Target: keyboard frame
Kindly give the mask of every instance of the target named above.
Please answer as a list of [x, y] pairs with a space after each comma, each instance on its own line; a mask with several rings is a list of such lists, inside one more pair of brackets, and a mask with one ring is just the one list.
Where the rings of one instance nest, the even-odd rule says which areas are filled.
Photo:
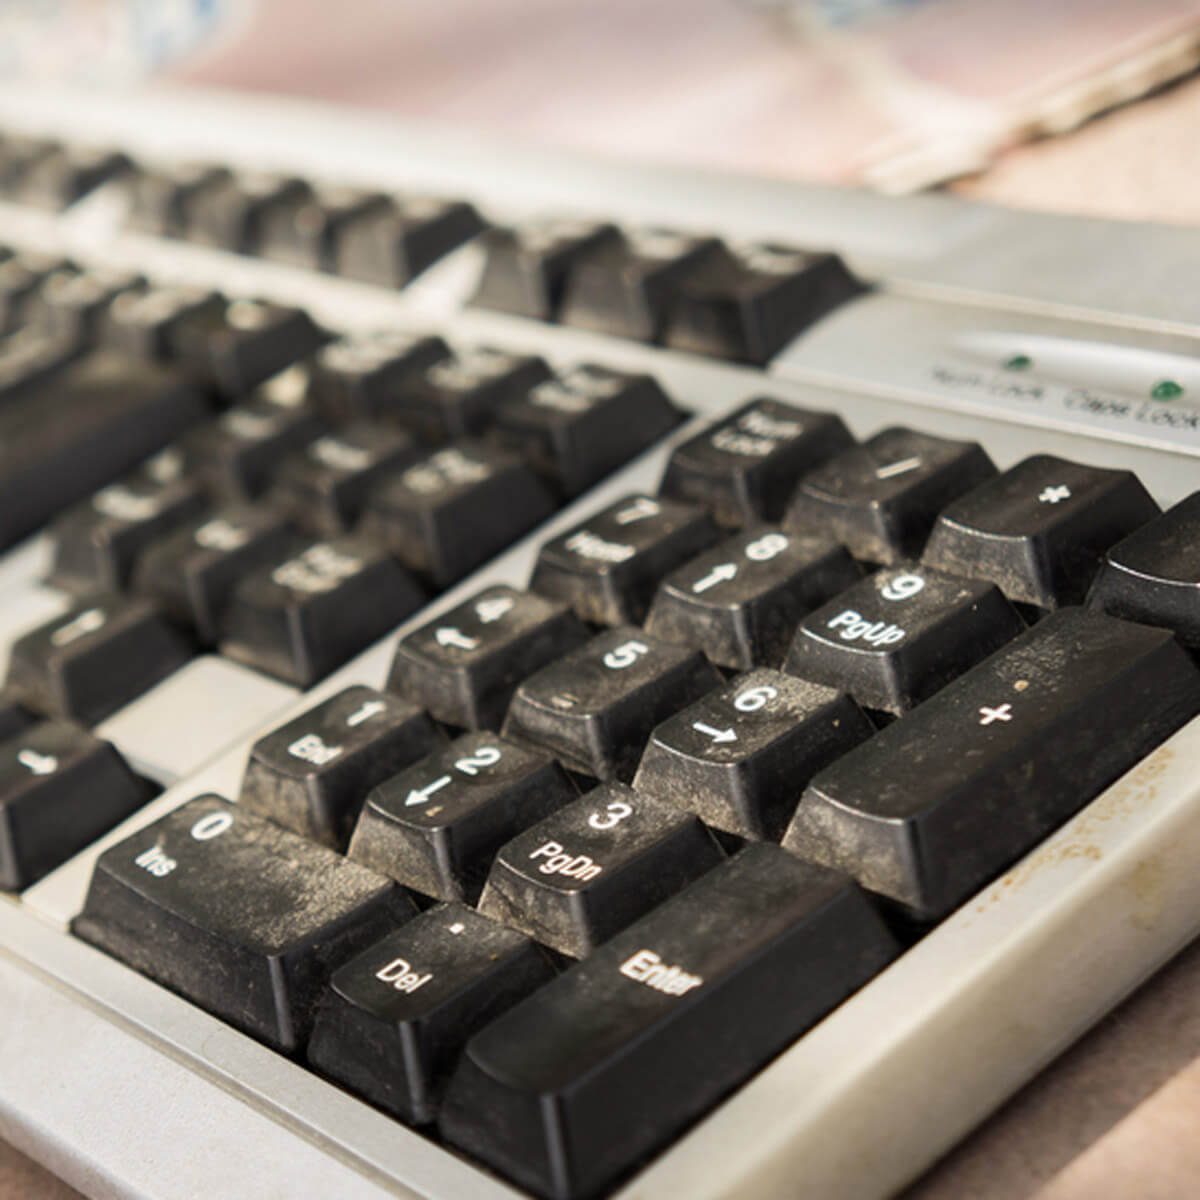
[[[971, 405], [892, 384], [881, 366], [905, 346], [859, 347], [875, 371], [845, 359], [859, 318], [847, 307], [761, 372], [483, 312], [458, 311], [479, 256], [469, 247], [401, 293], [113, 230], [120, 204], [111, 189], [88, 198], [64, 217], [0, 205], [0, 226], [20, 245], [71, 250], [86, 260], [303, 304], [338, 328], [442, 328], [455, 340], [531, 349], [559, 365], [588, 359], [653, 373], [696, 418], [298, 700], [283, 696], [271, 719], [17, 900], [0, 897], [0, 1134], [89, 1194], [146, 1197], [276, 1194], [455, 1198], [518, 1196], [513, 1188], [64, 933], [100, 849], [206, 789], [234, 799], [249, 746], [258, 734], [352, 682], [383, 686], [396, 637], [490, 582], [524, 585], [540, 542], [628, 491], [655, 487], [670, 447], [709, 418], [759, 392], [840, 413], [857, 437], [896, 422], [980, 440], [1003, 468], [1033, 449], [1136, 470], [1161, 503], [1177, 500], [1200, 484], [1200, 435], [1156, 429], [1137, 443], [1087, 419], [1037, 421], [1011, 400]], [[915, 1176], [1200, 931], [1200, 718], [1184, 729], [785, 1052], [618, 1191], [621, 1197], [870, 1197], [888, 1193]], [[1200, 325], [1182, 318], [1186, 295], [1129, 288], [1081, 294], [1067, 268], [1105, 243], [1110, 278], [1152, 262], [1164, 273], [1200, 265], [1195, 232], [1018, 214], [938, 196], [902, 198], [604, 162], [398, 128], [394, 122], [309, 104], [156, 90], [108, 97], [0, 93], [0, 127], [55, 133], [181, 158], [208, 156], [367, 183], [426, 186], [477, 200], [489, 213], [588, 209], [581, 199], [613, 196], [609, 216], [667, 222], [684, 193], [691, 227], [841, 249], [889, 290], [857, 302], [863, 312], [980, 304], [1068, 337], [1114, 338], [1179, 359], [1200, 348]], [[988, 256], [1014, 238], [1026, 254], [1053, 241], [1062, 276], [1015, 298]], [[0, 559], [0, 590], [34, 579], [43, 554], [38, 540]], [[1145, 300], [1125, 334], [1111, 328]]]

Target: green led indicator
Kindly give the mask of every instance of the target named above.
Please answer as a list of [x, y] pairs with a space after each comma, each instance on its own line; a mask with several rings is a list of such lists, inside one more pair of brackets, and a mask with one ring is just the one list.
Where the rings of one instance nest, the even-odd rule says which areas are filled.
[[1019, 371], [1029, 370], [1033, 365], [1033, 361], [1031, 357], [1023, 354], [1018, 354], [1005, 361], [1002, 365], [1004, 370]]
[[1166, 379], [1155, 384], [1150, 393], [1151, 398], [1155, 400], [1164, 401], [1175, 399], [1183, 395], [1184, 391], [1183, 387], [1175, 381]]

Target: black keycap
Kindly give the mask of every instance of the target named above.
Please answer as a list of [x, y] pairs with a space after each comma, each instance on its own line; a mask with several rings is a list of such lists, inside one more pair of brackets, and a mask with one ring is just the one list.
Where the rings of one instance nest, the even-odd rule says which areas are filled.
[[306, 1040], [318, 1000], [333, 971], [413, 914], [413, 903], [394, 884], [329, 850], [209, 794], [196, 798], [104, 852], [96, 863], [84, 910], [72, 923], [72, 932], [234, 1026], [285, 1052], [298, 1050]]
[[652, 635], [702, 650], [713, 664], [730, 669], [746, 669], [758, 665], [779, 666], [802, 615], [860, 579], [861, 570], [844, 546], [826, 537], [784, 533], [776, 528], [758, 525], [737, 534], [668, 575], [659, 588], [645, 623]]
[[506, 401], [522, 397], [534, 386], [550, 377], [550, 370], [541, 358], [511, 354], [485, 346], [460, 352], [432, 364], [419, 373], [408, 376], [402, 385], [403, 399], [389, 414], [427, 441], [434, 442], [481, 434], [493, 424], [497, 410]]
[[16, 736], [34, 722], [34, 715], [21, 705], [16, 696], [4, 690], [0, 690], [0, 743]]
[[804, 786], [814, 774], [870, 736], [875, 728], [850, 697], [831, 688], [791, 678], [775, 670], [761, 669], [737, 677], [720, 691], [711, 693], [657, 727], [648, 743], [633, 784], [638, 791], [694, 812], [709, 825], [748, 838], [778, 840], [792, 815]]
[[859, 559], [888, 565], [918, 556], [941, 509], [995, 474], [997, 470], [977, 443], [952, 441], [893, 426], [860, 445], [846, 450], [802, 479], [787, 510], [784, 526], [796, 532], [824, 532], [844, 543]]
[[570, 604], [581, 618], [596, 624], [615, 625], [641, 623], [659, 582], [666, 574], [713, 543], [719, 535], [704, 509], [697, 505], [633, 494], [620, 499], [573, 529], [542, 545], [530, 582], [531, 589]]
[[120, 296], [128, 293], [141, 294], [145, 291], [145, 283], [141, 276], [131, 272], [93, 270], [83, 273], [72, 270], [62, 270], [51, 273], [42, 283], [38, 291], [36, 321], [52, 336], [60, 336], [80, 344], [96, 344], [107, 327], [111, 305]]
[[1170, 633], [1076, 609], [1063, 608], [817, 776], [802, 799], [783, 844], [805, 858], [847, 869], [865, 886], [890, 898], [908, 915], [922, 922], [940, 919], [1034, 845], [1200, 711], [1200, 673]]
[[186, 477], [163, 485], [145, 476], [135, 476], [102, 489], [89, 500], [60, 516], [48, 530], [53, 547], [53, 562], [48, 580], [58, 586], [77, 593], [125, 590], [139, 558], [152, 544], [202, 513], [204, 502], [194, 483]]
[[497, 410], [493, 436], [517, 450], [565, 496], [574, 497], [657, 442], [679, 423], [682, 418], [652, 377], [618, 372], [586, 364], [532, 387], [522, 398], [509, 400]]
[[369, 790], [431, 751], [444, 737], [420, 709], [399, 697], [385, 695], [367, 687], [352, 686], [309, 709], [255, 743], [243, 781], [239, 805], [301, 835], [335, 849], [343, 849]]
[[838, 415], [807, 410], [767, 398], [754, 399], [707, 429], [677, 446], [672, 452], [660, 486], [663, 494], [707, 505], [718, 523], [732, 528], [759, 521], [779, 521], [799, 478], [853, 444], [853, 439]]
[[273, 209], [286, 208], [310, 196], [310, 188], [298, 179], [270, 174], [247, 173], [226, 177], [212, 184], [189, 193], [182, 200], [184, 216], [184, 236], [190, 240], [238, 253], [256, 253], [262, 233], [264, 220]]
[[12, 199], [16, 197], [26, 173], [43, 160], [53, 157], [60, 149], [59, 144], [48, 139], [32, 137], [7, 135], [0, 142], [0, 195]]
[[131, 164], [126, 154], [106, 148], [58, 147], [52, 153], [37, 157], [22, 174], [14, 189], [14, 198], [20, 202], [58, 211], [70, 206], [99, 186], [129, 171]]
[[631, 780], [643, 747], [655, 726], [721, 682], [718, 672], [696, 651], [661, 641], [632, 626], [605, 631], [537, 672], [517, 689], [504, 724], [504, 735], [531, 741], [558, 757], [569, 769], [601, 779]]
[[926, 547], [925, 562], [950, 572], [994, 581], [1011, 600], [1049, 609], [1082, 602], [1106, 552], [1112, 545], [1158, 516], [1160, 511], [1133, 472], [1096, 468], [1045, 455], [1029, 457], [945, 508]]
[[549, 219], [529, 222], [519, 227], [489, 229], [481, 240], [486, 252], [486, 262], [471, 304], [541, 321], [557, 320], [569, 276], [585, 258], [607, 248], [620, 246], [620, 235], [614, 226], [585, 220]]
[[479, 903], [479, 911], [562, 953], [579, 959], [721, 861], [723, 851], [695, 815], [616, 783], [607, 783], [547, 817], [503, 847], [497, 855]]
[[[230, 408], [213, 421], [199, 427], [186, 437], [181, 445], [187, 470], [223, 501], [242, 502], [256, 499], [264, 494], [286, 459], [312, 442], [323, 432], [322, 422], [311, 410], [299, 404], [278, 402], [272, 398], [269, 383], [249, 400]], [[281, 394], [292, 379], [281, 380], [278, 389]]]
[[343, 230], [357, 221], [370, 219], [389, 210], [389, 201], [382, 193], [340, 187], [328, 188], [319, 187], [307, 195], [298, 195], [290, 202], [269, 207], [262, 217], [255, 252], [263, 257], [312, 270], [333, 270], [336, 266], [337, 242]]
[[402, 431], [360, 421], [337, 432], [320, 435], [283, 462], [274, 472], [269, 501], [284, 511], [299, 525], [315, 535], [333, 535], [349, 532], [360, 517], [372, 488], [419, 457], [421, 452], [410, 436]]
[[498, 729], [518, 682], [588, 639], [585, 627], [564, 604], [503, 585], [493, 585], [406, 635], [398, 643], [387, 687], [410, 697], [443, 723], [469, 729]]
[[683, 282], [702, 268], [729, 254], [716, 238], [695, 236], [668, 229], [651, 228], [627, 231], [596, 253], [583, 257], [569, 274], [560, 316], [561, 322], [615, 336], [654, 342], [662, 339], [671, 308]]
[[6, 547], [43, 524], [51, 516], [123, 474], [206, 414], [200, 395], [179, 373], [108, 352], [96, 352], [79, 358], [42, 382], [34, 394], [0, 403], [0, 547]]
[[469, 733], [375, 788], [368, 797], [351, 840], [349, 857], [419, 892], [446, 900], [477, 900], [497, 851], [517, 834], [576, 798], [576, 790], [562, 768], [546, 755], [488, 733]]
[[72, 337], [50, 335], [38, 328], [31, 326], [7, 337], [0, 338], [0, 404], [35, 392], [42, 384], [81, 354], [83, 347]]
[[169, 338], [170, 354], [195, 374], [223, 400], [234, 401], [247, 396], [254, 388], [315, 351], [326, 338], [302, 309], [264, 301], [236, 300], [219, 307], [204, 305], [174, 321]]
[[309, 399], [328, 421], [337, 424], [394, 417], [402, 404], [405, 386], [430, 365], [446, 357], [450, 350], [440, 337], [389, 332], [338, 338], [321, 348], [314, 357], [310, 370]]
[[885, 966], [898, 948], [861, 892], [847, 877], [790, 858], [777, 847], [752, 844], [494, 1022], [469, 1042], [443, 1103], [439, 1129], [451, 1144], [482, 1160], [540, 1196], [572, 1200], [595, 1196], [712, 1106]]
[[783, 669], [792, 674], [847, 691], [863, 706], [896, 715], [905, 713], [1022, 632], [1025, 624], [994, 584], [967, 580], [911, 563], [880, 570], [805, 617], [797, 631]]
[[389, 287], [401, 287], [480, 232], [484, 224], [476, 210], [468, 203], [429, 197], [396, 198], [386, 210], [372, 212], [346, 224], [337, 238], [336, 269], [343, 276]]
[[520, 934], [490, 921], [462, 904], [444, 904], [423, 913], [336, 971], [319, 1009], [308, 1051], [309, 1062], [317, 1069], [401, 1120], [414, 1124], [431, 1123], [451, 1071], [467, 1039], [552, 977], [554, 972], [547, 956]]
[[281, 562], [260, 566], [236, 584], [223, 621], [222, 654], [295, 685], [306, 688], [359, 653], [422, 605], [425, 596], [411, 578], [375, 544], [359, 536], [313, 542]]
[[761, 365], [766, 363], [812, 323], [863, 289], [836, 254], [813, 253], [771, 245], [733, 247], [731, 253], [715, 257], [707, 266], [683, 281], [672, 306], [664, 340], [671, 348]]
[[554, 500], [536, 475], [514, 454], [481, 441], [467, 439], [436, 451], [385, 481], [369, 499], [361, 528], [380, 541], [406, 566], [443, 588], [457, 581], [549, 517], [555, 510]]
[[215, 645], [220, 635], [224, 613], [236, 584], [259, 565], [281, 561], [296, 539], [283, 516], [265, 507], [231, 506], [222, 508], [181, 529], [148, 549], [139, 561], [134, 578], [134, 589], [153, 598], [167, 617], [191, 628], [204, 646]]
[[0, 889], [14, 891], [28, 887], [149, 801], [154, 791], [150, 784], [134, 775], [112, 746], [72, 724], [49, 720], [17, 733], [0, 743]]
[[1193, 649], [1200, 649], [1200, 491], [1178, 503], [1161, 516], [1128, 536], [1108, 550], [1088, 599], [1088, 604], [1121, 618], [1174, 630], [1183, 643]]
[[202, 288], [184, 287], [152, 287], [142, 291], [131, 291], [117, 296], [108, 308], [101, 333], [104, 344], [137, 357], [153, 360], [169, 360], [176, 357], [175, 347], [181, 330], [188, 323], [214, 323], [220, 320], [228, 303], [218, 294]]
[[134, 699], [182, 666], [192, 655], [187, 644], [147, 601], [102, 593], [81, 601], [68, 611], [20, 637], [12, 647], [6, 686], [25, 704], [43, 714], [71, 719], [86, 725], [93, 725]]
[[129, 184], [130, 206], [128, 220], [131, 228], [157, 236], [182, 237], [186, 229], [188, 208], [199, 194], [208, 189], [219, 188], [227, 184], [231, 174], [227, 168], [203, 164], [140, 165], [131, 178]]
[[67, 270], [67, 265], [63, 259], [55, 256], [24, 253], [19, 256], [9, 257], [0, 263], [0, 334], [10, 333], [28, 321], [38, 306], [40, 287], [54, 272]]

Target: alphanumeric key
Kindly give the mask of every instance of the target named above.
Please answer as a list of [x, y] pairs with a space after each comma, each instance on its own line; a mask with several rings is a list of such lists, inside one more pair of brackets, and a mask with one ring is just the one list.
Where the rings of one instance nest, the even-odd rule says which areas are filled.
[[0, 402], [0, 546], [6, 546], [37, 528], [57, 512], [97, 490], [160, 449], [207, 413], [201, 395], [181, 373], [110, 352], [94, 352], [70, 361], [38, 383], [30, 392]]
[[139, 274], [125, 271], [105, 271], [92, 269], [84, 273], [71, 270], [56, 271], [46, 278], [39, 288], [37, 321], [51, 334], [74, 340], [80, 344], [94, 344], [99, 340], [107, 322], [111, 305], [118, 297], [127, 293], [139, 294], [145, 291], [145, 281]]
[[858, 583], [802, 619], [783, 668], [792, 674], [850, 692], [862, 706], [897, 715], [909, 711], [962, 673], [1016, 637], [1025, 624], [994, 584], [951, 576], [924, 566], [904, 564], [884, 569]]
[[72, 337], [50, 335], [32, 324], [11, 335], [0, 339], [0, 404], [21, 395], [32, 396], [41, 384], [82, 354], [83, 347]]
[[143, 291], [130, 291], [115, 297], [106, 314], [101, 337], [105, 344], [139, 358], [151, 360], [173, 359], [179, 328], [190, 322], [216, 322], [225, 310], [227, 303], [218, 293], [202, 288], [175, 286], [171, 287], [151, 287]]
[[388, 198], [381, 193], [346, 187], [319, 187], [307, 195], [298, 195], [292, 202], [270, 206], [261, 219], [256, 252], [263, 257], [312, 270], [333, 270], [336, 265], [337, 241], [343, 229], [359, 220], [368, 219], [388, 209]]
[[334, 535], [347, 532], [358, 522], [373, 487], [419, 457], [421, 452], [407, 432], [361, 421], [337, 432], [321, 435], [283, 461], [274, 473], [270, 501], [284, 510], [301, 526], [317, 535]]
[[61, 257], [29, 252], [0, 261], [0, 334], [8, 334], [27, 322], [37, 306], [40, 287], [54, 272], [67, 270], [68, 266]]
[[227, 410], [214, 420], [198, 428], [185, 438], [182, 448], [189, 471], [222, 500], [236, 502], [253, 500], [263, 495], [286, 459], [312, 442], [324, 431], [324, 425], [315, 413], [301, 404], [278, 403], [269, 394], [254, 397]]
[[586, 629], [565, 604], [503, 585], [492, 585], [399, 640], [388, 682], [389, 689], [409, 696], [443, 723], [469, 729], [498, 729], [518, 682], [588, 639]]
[[377, 544], [360, 537], [345, 537], [312, 543], [282, 561], [258, 567], [236, 585], [224, 617], [221, 653], [300, 687], [307, 687], [356, 655], [422, 605], [425, 596], [413, 581]]
[[336, 971], [323, 998], [308, 1047], [308, 1060], [315, 1068], [399, 1119], [417, 1125], [431, 1123], [453, 1066], [468, 1038], [554, 976], [549, 957], [521, 934], [489, 920], [461, 904], [443, 904], [422, 913]]
[[716, 539], [717, 533], [705, 510], [697, 505], [633, 494], [618, 500], [580, 525], [542, 545], [531, 579], [531, 589], [571, 604], [580, 617], [595, 624], [616, 625], [642, 622], [659, 581], [673, 568], [693, 557]]
[[130, 580], [139, 557], [152, 544], [202, 513], [204, 501], [194, 481], [186, 478], [162, 485], [145, 476], [134, 476], [105, 488], [80, 505], [59, 517], [48, 531], [54, 550], [49, 580], [57, 586], [78, 593], [125, 590]]
[[72, 932], [201, 1007], [280, 1051], [293, 1052], [305, 1044], [318, 1000], [333, 971], [414, 914], [413, 902], [393, 883], [327, 849], [211, 794], [188, 802], [104, 852], [96, 864], [83, 912], [72, 923]]
[[522, 931], [537, 941], [571, 957], [582, 958], [633, 921], [716, 865], [723, 857], [718, 843], [695, 815], [616, 783], [606, 783], [542, 820], [499, 850], [479, 903], [480, 912]]
[[710, 263], [729, 254], [717, 238], [697, 236], [661, 228], [625, 230], [617, 240], [596, 253], [583, 257], [569, 273], [560, 319], [564, 323], [615, 336], [653, 342], [661, 340], [673, 304], [684, 281]]
[[400, 697], [384, 694], [367, 687], [353, 685], [311, 708], [254, 743], [239, 797], [240, 806], [333, 849], [343, 849], [369, 790], [430, 751], [445, 738], [421, 710]]
[[874, 725], [847, 694], [764, 668], [739, 676], [718, 692], [713, 692], [661, 724], [650, 739], [633, 782], [636, 790], [697, 814], [709, 825], [746, 838], [778, 840], [791, 818], [803, 787], [817, 772], [873, 734]]
[[1092, 467], [1046, 455], [1034, 455], [946, 507], [933, 531], [923, 559], [932, 566], [963, 575], [994, 580], [1011, 600], [1047, 609], [1082, 602], [1108, 548], [1159, 515], [1160, 510], [1133, 472]]
[[15, 198], [21, 202], [58, 211], [67, 208], [101, 185], [129, 171], [131, 164], [129, 158], [121, 152], [100, 147], [74, 147], [58, 146], [51, 154], [39, 156], [22, 174], [15, 188]]
[[566, 497], [574, 497], [651, 446], [678, 424], [682, 417], [651, 376], [627, 374], [587, 364], [534, 386], [522, 398], [510, 399], [497, 410], [493, 436], [517, 450]]
[[23, 703], [43, 714], [75, 720], [84, 725], [95, 724], [149, 689], [188, 661], [192, 652], [183, 638], [172, 629], [149, 602], [102, 593], [81, 601], [65, 613], [20, 637], [12, 647], [6, 685]]
[[401, 287], [477, 234], [485, 226], [475, 208], [466, 202], [430, 197], [396, 197], [386, 209], [372, 212], [345, 224], [337, 240], [336, 271], [343, 276], [388, 287]]
[[813, 253], [772, 245], [733, 246], [730, 253], [715, 257], [705, 268], [684, 279], [671, 307], [664, 340], [671, 348], [761, 365], [766, 363], [808, 326], [862, 290], [837, 254]]
[[303, 309], [264, 301], [239, 299], [219, 307], [203, 306], [174, 321], [169, 338], [171, 355], [189, 368], [223, 400], [239, 400], [262, 383], [313, 353], [326, 338]]
[[1161, 516], [1125, 537], [1107, 552], [1088, 598], [1088, 605], [1120, 618], [1172, 629], [1187, 647], [1200, 650], [1200, 491], [1177, 503]]
[[667, 575], [659, 587], [645, 623], [647, 631], [658, 637], [702, 650], [711, 662], [721, 667], [744, 670], [756, 665], [778, 666], [782, 661], [801, 616], [861, 578], [861, 570], [844, 546], [824, 536], [785, 533], [773, 527], [757, 525], [737, 534]]
[[651, 1155], [785, 1048], [896, 957], [899, 948], [859, 888], [844, 875], [798, 861], [773, 845], [754, 844], [720, 865], [504, 1015], [469, 1041], [442, 1105], [440, 1131], [447, 1141], [541, 1196], [577, 1200], [599, 1195], [637, 1163]]
[[74, 725], [59, 721], [46, 721], [18, 732], [0, 743], [0, 890], [16, 891], [31, 885], [147, 802], [154, 791], [148, 783], [133, 774], [112, 746]]
[[502, 403], [524, 395], [533, 387], [551, 376], [550, 370], [540, 357], [512, 354], [486, 347], [476, 347], [443, 359], [408, 377], [403, 384], [403, 400], [389, 414], [430, 443], [480, 434], [491, 426]]
[[184, 213], [184, 236], [190, 240], [238, 253], [257, 253], [264, 221], [270, 210], [288, 207], [312, 194], [309, 186], [296, 178], [262, 173], [244, 173], [230, 176], [186, 195], [182, 202]]
[[183, 237], [186, 230], [188, 208], [198, 194], [207, 189], [220, 188], [228, 182], [231, 174], [227, 168], [204, 164], [139, 166], [129, 182], [130, 206], [128, 220], [133, 229], [158, 236]]
[[468, 733], [378, 786], [368, 796], [349, 846], [349, 857], [421, 893], [447, 900], [477, 900], [498, 849], [525, 829], [576, 798], [577, 791], [560, 765], [544, 754], [489, 733]]
[[601, 779], [631, 780], [644, 745], [656, 725], [722, 682], [718, 673], [699, 652], [661, 641], [631, 626], [608, 630], [538, 671], [516, 690], [504, 724], [505, 735], [533, 742], [562, 760], [572, 770]]
[[0, 690], [0, 742], [15, 736], [34, 722], [35, 718], [18, 700], [15, 695], [5, 690]]
[[220, 637], [224, 614], [237, 582], [260, 565], [279, 562], [290, 546], [301, 540], [290, 530], [286, 517], [265, 506], [236, 506], [225, 506], [176, 531], [147, 549], [139, 561], [134, 577], [134, 589], [153, 598], [169, 618], [192, 629], [201, 645], [214, 646]]
[[953, 501], [996, 474], [996, 469], [979, 444], [939, 438], [898, 427], [884, 430], [861, 445], [845, 451], [802, 478], [785, 516], [784, 527], [797, 532], [824, 532], [844, 543], [859, 559], [888, 565], [918, 556], [940, 511]]
[[841, 867], [920, 922], [940, 919], [1067, 819], [1200, 711], [1200, 672], [1170, 632], [1121, 621], [1100, 613], [1068, 608], [1058, 611], [817, 776], [806, 790], [783, 844], [806, 859]]
[[541, 321], [557, 320], [569, 276], [585, 258], [607, 248], [620, 246], [620, 235], [614, 225], [574, 219], [548, 219], [528, 222], [518, 227], [489, 229], [481, 240], [486, 252], [486, 262], [471, 304]]
[[464, 440], [430, 454], [382, 483], [369, 499], [362, 525], [363, 530], [382, 541], [403, 564], [443, 588], [458, 580], [550, 516], [556, 508], [552, 497], [535, 474], [515, 455], [479, 440]]
[[799, 477], [854, 444], [853, 439], [837, 414], [812, 411], [767, 398], [757, 398], [673, 449], [661, 482], [661, 493], [707, 505], [718, 523], [735, 528], [748, 523], [780, 520]]
[[402, 405], [404, 387], [430, 365], [446, 357], [450, 350], [440, 337], [380, 331], [374, 334], [340, 338], [321, 348], [314, 357], [310, 370], [309, 399], [326, 419], [335, 424], [392, 417]]

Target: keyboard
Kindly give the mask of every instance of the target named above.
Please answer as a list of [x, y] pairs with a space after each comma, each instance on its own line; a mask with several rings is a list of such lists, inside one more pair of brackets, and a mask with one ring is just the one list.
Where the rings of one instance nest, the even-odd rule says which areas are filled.
[[1200, 382], [1195, 232], [1007, 211], [937, 195], [903, 198], [591, 159], [291, 102], [165, 90], [79, 94], [0, 93], [0, 965], [2, 1133], [92, 1196], [876, 1197], [907, 1185], [1200, 931]]

